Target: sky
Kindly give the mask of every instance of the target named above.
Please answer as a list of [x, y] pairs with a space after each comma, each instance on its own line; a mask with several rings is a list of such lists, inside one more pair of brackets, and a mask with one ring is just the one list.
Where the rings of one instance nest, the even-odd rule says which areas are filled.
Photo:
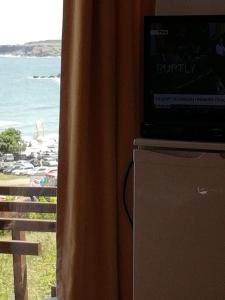
[[27, 42], [44, 40], [51, 39], [61, 39], [62, 27], [62, 14], [63, 0], [0, 0], [0, 45], [11, 44], [22, 44]]

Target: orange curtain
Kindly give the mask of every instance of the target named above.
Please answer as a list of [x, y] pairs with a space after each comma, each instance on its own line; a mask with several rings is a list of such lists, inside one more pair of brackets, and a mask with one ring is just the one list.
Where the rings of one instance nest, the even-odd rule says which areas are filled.
[[132, 158], [132, 146], [133, 140], [139, 133], [139, 125], [141, 89], [141, 53], [143, 14], [152, 12], [154, 7], [152, 1], [131, 0], [127, 1], [115, 0], [64, 0], [64, 7], [61, 94], [59, 167], [58, 190], [58, 221], [57, 238], [58, 260], [57, 264], [58, 284], [58, 296], [60, 300], [101, 300], [132, 299], [132, 231], [123, 207], [122, 200], [123, 182], [127, 166]]

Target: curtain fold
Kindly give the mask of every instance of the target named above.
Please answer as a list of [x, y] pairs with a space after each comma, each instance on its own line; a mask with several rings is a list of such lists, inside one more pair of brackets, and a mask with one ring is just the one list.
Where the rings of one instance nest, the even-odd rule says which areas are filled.
[[[58, 193], [57, 232], [57, 249], [58, 299], [63, 300], [101, 300], [132, 299], [132, 231], [122, 205], [123, 183], [126, 169], [132, 157], [132, 146], [133, 140], [139, 133], [141, 82], [141, 36], [142, 32], [143, 8], [147, 5], [141, 1], [97, 0], [66, 0], [64, 4], [62, 52], [60, 128]], [[154, 7], [152, 2], [148, 0], [150, 4], [145, 12], [149, 13]], [[130, 200], [132, 200], [132, 193], [128, 193]]]

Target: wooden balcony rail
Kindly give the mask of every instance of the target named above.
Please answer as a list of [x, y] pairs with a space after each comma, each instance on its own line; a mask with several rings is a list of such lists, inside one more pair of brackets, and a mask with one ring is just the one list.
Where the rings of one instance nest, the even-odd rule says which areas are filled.
[[25, 231], [44, 232], [55, 232], [56, 230], [56, 221], [48, 220], [23, 219], [15, 218], [0, 218], [0, 230], [10, 230]]
[[39, 255], [40, 253], [40, 243], [33, 242], [19, 241], [0, 241], [0, 252], [3, 253], [8, 254], [27, 255]]
[[[26, 212], [45, 213], [56, 213], [56, 205], [53, 203], [44, 203], [28, 201], [24, 202], [19, 201], [15, 202], [15, 201], [10, 202], [0, 201], [0, 211], [3, 212], [7, 212], [5, 211], [12, 212]], [[1, 191], [1, 187], [0, 189]]]
[[[12, 240], [8, 241], [0, 241], [0, 253], [9, 254], [13, 255], [14, 290], [16, 300], [28, 300], [27, 277], [26, 255], [40, 255], [41, 247], [40, 243], [34, 242], [26, 242], [25, 231], [49, 232], [56, 232], [56, 220], [35, 220], [27, 218], [24, 218], [23, 214], [32, 212], [37, 213], [56, 213], [56, 203], [48, 203], [28, 201], [0, 201], [0, 212], [16, 212], [16, 217], [0, 217], [0, 230], [10, 230], [12, 233]], [[48, 196], [48, 197], [57, 195], [57, 189], [53, 187], [0, 187], [0, 195], [5, 196], [20, 196], [29, 197]], [[56, 290], [52, 287], [52, 295]], [[20, 218], [21, 214], [23, 218]]]
[[36, 196], [57, 196], [57, 188], [55, 187], [15, 187], [1, 186], [0, 189], [0, 195], [11, 196], [25, 196], [29, 197]]

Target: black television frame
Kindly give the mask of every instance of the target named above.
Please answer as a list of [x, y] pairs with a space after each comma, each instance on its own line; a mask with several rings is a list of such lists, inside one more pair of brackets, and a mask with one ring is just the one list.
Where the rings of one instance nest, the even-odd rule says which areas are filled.
[[223, 126], [225, 131], [225, 106], [221, 108], [216, 110], [212, 109], [206, 113], [202, 113], [201, 109], [205, 108], [201, 107], [192, 111], [191, 108], [187, 111], [181, 109], [168, 110], [156, 108], [154, 104], [154, 99], [149, 99], [149, 91], [148, 87], [150, 74], [151, 70], [150, 61], [150, 40], [148, 36], [151, 24], [158, 22], [173, 23], [175, 24], [181, 22], [181, 23], [188, 22], [195, 23], [200, 25], [204, 22], [205, 23], [225, 23], [225, 15], [185, 15], [183, 16], [172, 15], [168, 16], [145, 16], [144, 19], [144, 94], [143, 117], [143, 126], [148, 126], [153, 123], [156, 124], [183, 124], [186, 126], [219, 127]]

